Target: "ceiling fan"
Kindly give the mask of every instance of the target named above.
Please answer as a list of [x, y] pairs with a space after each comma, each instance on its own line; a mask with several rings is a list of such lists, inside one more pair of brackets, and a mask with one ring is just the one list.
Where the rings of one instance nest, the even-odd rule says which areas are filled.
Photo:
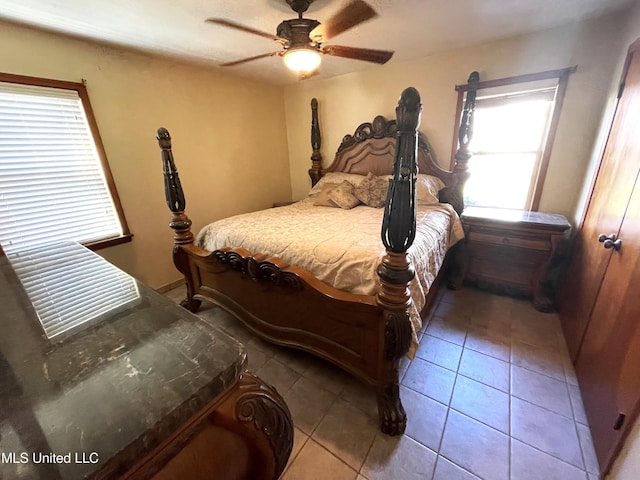
[[286, 66], [297, 73], [301, 79], [307, 78], [316, 74], [321, 61], [321, 54], [359, 60], [381, 64], [386, 63], [393, 55], [393, 51], [380, 50], [334, 45], [323, 45], [325, 41], [330, 39], [378, 15], [369, 4], [362, 0], [353, 0], [331, 17], [323, 24], [316, 20], [303, 18], [303, 14], [309, 7], [314, 0], [286, 0], [287, 4], [298, 14], [298, 18], [286, 20], [279, 24], [275, 35], [220, 18], [208, 18], [207, 22], [261, 36], [276, 41], [282, 45], [283, 49], [276, 51], [222, 64], [220, 66], [233, 66], [271, 56], [282, 56]]

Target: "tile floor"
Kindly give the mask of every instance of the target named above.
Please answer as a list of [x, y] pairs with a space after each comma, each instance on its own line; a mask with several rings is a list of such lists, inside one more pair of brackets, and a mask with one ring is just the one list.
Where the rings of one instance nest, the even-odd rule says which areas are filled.
[[[419, 335], [420, 345], [415, 360], [403, 362], [401, 374], [401, 397], [408, 416], [407, 432], [399, 437], [389, 437], [378, 431], [375, 395], [353, 378], [323, 361], [301, 352], [271, 345], [262, 341], [220, 309], [206, 304], [198, 314], [215, 323], [246, 345], [250, 370], [276, 387], [284, 397], [293, 415], [295, 430], [293, 451], [282, 479], [376, 480], [380, 479], [463, 480], [471, 479], [500, 480], [597, 480], [598, 467], [573, 368], [569, 359], [557, 315], [538, 313], [528, 302], [466, 288], [456, 292], [443, 290]], [[174, 299], [183, 299], [183, 289], [176, 289], [167, 294]]]

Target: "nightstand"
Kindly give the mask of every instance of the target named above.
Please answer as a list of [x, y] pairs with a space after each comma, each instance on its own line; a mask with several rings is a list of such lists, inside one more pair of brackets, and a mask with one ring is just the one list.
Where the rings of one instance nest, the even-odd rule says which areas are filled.
[[534, 306], [538, 311], [549, 312], [554, 311], [554, 297], [565, 261], [567, 241], [571, 230], [571, 225], [564, 216], [558, 214], [477, 207], [467, 207], [461, 217], [466, 236], [466, 251], [464, 257], [464, 281], [502, 293], [532, 297]]

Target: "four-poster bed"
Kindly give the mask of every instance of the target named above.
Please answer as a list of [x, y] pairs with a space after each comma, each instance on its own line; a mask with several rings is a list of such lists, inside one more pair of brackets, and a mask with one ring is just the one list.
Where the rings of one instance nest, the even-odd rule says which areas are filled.
[[[175, 265], [185, 277], [188, 297], [181, 304], [193, 312], [201, 305], [198, 297], [209, 299], [239, 319], [262, 338], [277, 344], [298, 348], [326, 359], [350, 373], [375, 389], [382, 432], [392, 435], [403, 433], [406, 423], [406, 415], [400, 400], [398, 370], [400, 359], [410, 351], [416, 328], [411, 310], [416, 307], [413, 297], [414, 285], [415, 270], [409, 251], [417, 235], [417, 243], [422, 241], [424, 211], [433, 209], [438, 217], [451, 218], [440, 238], [448, 244], [454, 227], [462, 210], [462, 189], [467, 177], [466, 165], [469, 157], [466, 147], [473, 109], [472, 101], [465, 106], [467, 116], [461, 127], [461, 145], [454, 171], [445, 171], [434, 162], [426, 138], [417, 131], [422, 109], [418, 92], [410, 87], [403, 92], [396, 110], [397, 119], [389, 121], [380, 116], [358, 127], [353, 135], [345, 136], [333, 162], [326, 168], [322, 168], [321, 143], [316, 100], [312, 99], [312, 166], [309, 172], [314, 187], [311, 197], [292, 206], [270, 209], [267, 216], [281, 209], [284, 216], [312, 214], [316, 212], [340, 211], [340, 215], [370, 213], [382, 218], [383, 259], [375, 258], [373, 292], [353, 293], [357, 288], [340, 289], [323, 280], [309, 270], [278, 257], [223, 242], [233, 237], [224, 237], [222, 246], [210, 250], [197, 246], [190, 228], [191, 222], [184, 213], [185, 199], [173, 159], [170, 134], [161, 127], [157, 136], [162, 152], [167, 203], [174, 216], [169, 226], [175, 231], [173, 255]], [[362, 205], [351, 210], [313, 206], [324, 180], [344, 174], [364, 177], [370, 172], [378, 176], [391, 176], [383, 211]], [[445, 187], [435, 194], [452, 205], [421, 205], [419, 185], [434, 178]], [[424, 310], [433, 296], [439, 279], [431, 278], [418, 308]], [[437, 245], [436, 251], [443, 257], [449, 245]], [[209, 233], [201, 233], [198, 238], [201, 245], [209, 237]], [[443, 262], [426, 259], [428, 263], [437, 263], [435, 275]], [[209, 230], [221, 230], [215, 222]], [[379, 245], [380, 226], [376, 230]], [[370, 220], [353, 220], [364, 224]], [[351, 245], [364, 241], [358, 238]]]

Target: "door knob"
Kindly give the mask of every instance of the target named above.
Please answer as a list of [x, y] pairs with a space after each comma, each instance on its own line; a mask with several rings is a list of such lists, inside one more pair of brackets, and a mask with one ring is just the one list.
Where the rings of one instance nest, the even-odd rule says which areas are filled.
[[605, 239], [603, 243], [605, 244], [603, 245], [605, 249], [610, 249], [612, 248], [617, 251], [621, 249], [622, 241], [619, 239], [613, 241], [610, 239]]
[[598, 241], [601, 243], [606, 242], [604, 241], [609, 240], [613, 242], [615, 241], [617, 237], [616, 234], [604, 235], [606, 234], [600, 234], [598, 237]]

